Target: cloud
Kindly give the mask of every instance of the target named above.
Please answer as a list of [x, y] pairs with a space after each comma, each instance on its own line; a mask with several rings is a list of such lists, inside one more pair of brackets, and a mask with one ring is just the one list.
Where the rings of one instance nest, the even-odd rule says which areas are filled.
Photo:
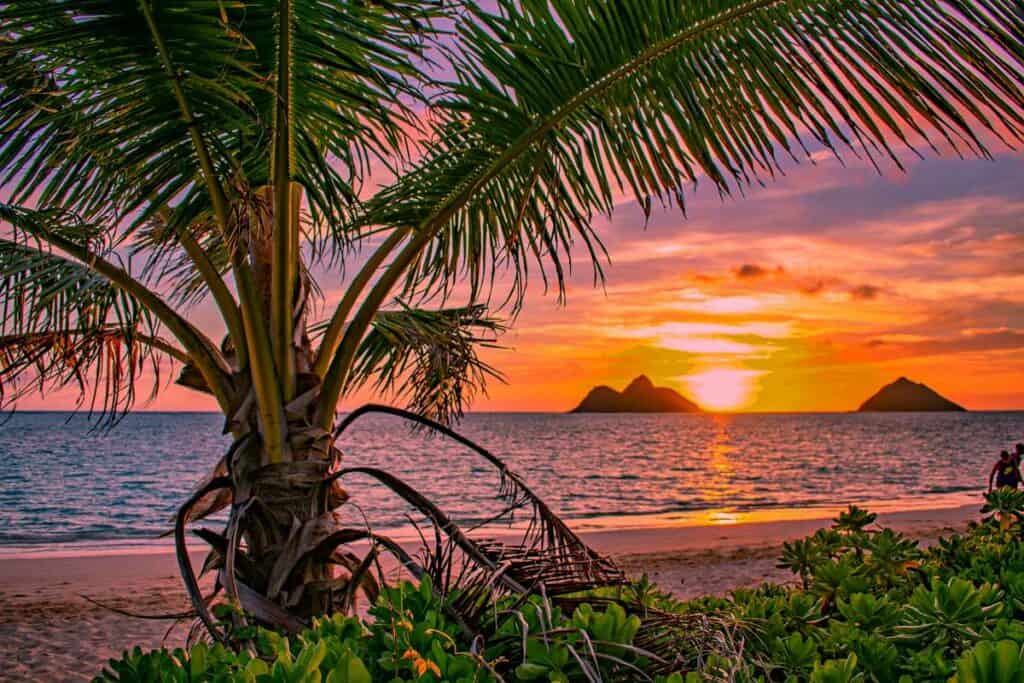
[[[876, 361], [896, 359], [914, 358], [919, 359], [941, 356], [947, 357], [957, 354], [1016, 351], [1024, 345], [1024, 333], [1016, 330], [1000, 330], [987, 332], [962, 333], [945, 337], [929, 338], [906, 335], [890, 335], [869, 340], [864, 345], [869, 358]], [[849, 361], [860, 357], [852, 347], [847, 354]]]
[[746, 279], [759, 279], [773, 273], [777, 277], [783, 277], [787, 274], [785, 270], [781, 265], [777, 266], [773, 269], [769, 269], [755, 263], [745, 263], [740, 266], [732, 270], [736, 278], [741, 280]]
[[766, 274], [766, 270], [757, 264], [747, 263], [742, 265], [735, 270], [735, 274], [738, 279], [760, 278]]
[[810, 280], [800, 285], [799, 289], [801, 293], [810, 296], [815, 296], [825, 291], [827, 284], [824, 279], [818, 279]]
[[849, 291], [851, 297], [855, 300], [863, 300], [863, 301], [876, 299], [882, 291], [880, 287], [868, 284], [864, 284], [853, 288]]

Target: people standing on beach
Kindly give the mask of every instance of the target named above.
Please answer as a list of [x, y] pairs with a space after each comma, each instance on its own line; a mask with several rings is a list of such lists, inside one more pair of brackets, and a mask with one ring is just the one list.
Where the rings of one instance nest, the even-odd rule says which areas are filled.
[[993, 490], [993, 480], [997, 488], [1004, 488], [1004, 487], [1016, 489], [1022, 479], [1020, 469], [1020, 457], [1011, 454], [1009, 450], [1003, 450], [1000, 455], [1000, 459], [995, 464], [990, 473], [988, 488], [989, 493]]
[[1017, 443], [1015, 447], [1015, 459], [1019, 469], [1020, 466], [1023, 459], [1024, 461], [1024, 443]]

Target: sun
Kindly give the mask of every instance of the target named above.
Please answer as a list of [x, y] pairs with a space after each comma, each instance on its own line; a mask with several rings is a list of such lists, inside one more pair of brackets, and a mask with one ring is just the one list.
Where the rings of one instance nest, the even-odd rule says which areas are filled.
[[705, 409], [723, 411], [740, 409], [748, 405], [753, 395], [755, 380], [763, 372], [749, 369], [716, 367], [683, 377], [697, 403]]

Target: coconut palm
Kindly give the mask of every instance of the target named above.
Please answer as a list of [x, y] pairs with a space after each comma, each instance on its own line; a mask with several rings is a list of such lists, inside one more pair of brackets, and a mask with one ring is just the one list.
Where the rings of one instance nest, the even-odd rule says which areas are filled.
[[[509, 508], [530, 506], [536, 518], [521, 546], [475, 542], [425, 496], [386, 471], [343, 464], [336, 437], [370, 406], [338, 420], [339, 401], [364, 386], [407, 399], [408, 411], [390, 411], [461, 440], [445, 427], [496, 372], [477, 353], [502, 330], [487, 303], [517, 311], [531, 274], [560, 291], [574, 256], [588, 259], [599, 281], [604, 248], [590, 225], [626, 196], [649, 211], [654, 202], [683, 204], [682, 188], [701, 179], [730, 196], [823, 149], [896, 165], [911, 146], [986, 156], [985, 142], [1019, 140], [1024, 126], [1024, 19], [1015, 0], [498, 0], [497, 5], [427, 0], [22, 0], [0, 4], [0, 216], [4, 314], [0, 354], [5, 398], [72, 384], [99, 413], [116, 416], [133, 407], [140, 380], [178, 362], [179, 383], [214, 396], [234, 443], [175, 518], [179, 550], [187, 523], [230, 505], [224, 533], [200, 532], [214, 548], [207, 563], [228, 596], [262, 621], [285, 625], [348, 604], [351, 586], [364, 584], [373, 556], [357, 557], [350, 548], [370, 531], [340, 527], [335, 512], [347, 503], [343, 478], [372, 476], [425, 513], [450, 543], [420, 563], [383, 537], [373, 542], [398, 554], [411, 570], [442, 584], [454, 551], [499, 590], [527, 591], [543, 582], [549, 595], [622, 579], [614, 567], [587, 549], [500, 459], [463, 440], [498, 469]], [[312, 270], [332, 272], [351, 268], [342, 300], [315, 319], [320, 294]], [[210, 298], [223, 324], [215, 336], [188, 320], [192, 305]], [[186, 553], [178, 555], [198, 612], [216, 633]]]

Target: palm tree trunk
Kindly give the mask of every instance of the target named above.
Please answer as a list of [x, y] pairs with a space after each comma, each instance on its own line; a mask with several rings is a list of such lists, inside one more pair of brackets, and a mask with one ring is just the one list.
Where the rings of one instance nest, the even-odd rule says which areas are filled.
[[[348, 499], [334, 474], [338, 464], [337, 452], [326, 452], [320, 439], [304, 448], [293, 450], [293, 461], [270, 464], [258, 434], [253, 432], [236, 441], [213, 476], [180, 510], [176, 526], [179, 560], [192, 600], [204, 621], [212, 621], [208, 614], [204, 616], [197, 584], [184, 547], [184, 525], [230, 505], [229, 521], [221, 534], [202, 529], [196, 533], [212, 546], [203, 569], [218, 571], [218, 585], [234, 603], [268, 625], [292, 631], [315, 616], [331, 613], [342, 601], [348, 587], [343, 572], [336, 572], [336, 567], [354, 564], [351, 556], [339, 556], [334, 552], [339, 542], [358, 540], [359, 532], [342, 533], [333, 512]], [[216, 635], [217, 628], [206, 625]]]
[[[254, 448], [251, 455], [243, 455], [232, 475], [236, 495], [228, 527], [229, 554], [235, 552], [234, 539], [245, 542], [245, 566], [234, 566], [235, 573], [248, 587], [302, 619], [330, 612], [333, 600], [332, 593], [342, 585], [335, 583], [330, 556], [318, 553], [319, 541], [337, 529], [333, 513], [348, 497], [336, 481], [328, 480], [338, 461], [315, 447], [292, 450], [293, 461], [261, 465], [265, 456]], [[226, 576], [225, 585], [230, 595], [234, 594]]]
[[[319, 378], [312, 373], [313, 353], [305, 322], [310, 285], [305, 275], [295, 275], [292, 332], [273, 346], [288, 345], [289, 372], [279, 373], [270, 354], [250, 354], [248, 363], [235, 369], [234, 379], [240, 398], [227, 422], [237, 438], [215, 473], [225, 484], [224, 489], [208, 493], [180, 515], [183, 524], [230, 505], [229, 521], [222, 533], [201, 532], [213, 548], [204, 568], [218, 570], [218, 584], [232, 601], [267, 624], [288, 629], [332, 610], [347, 587], [336, 566], [351, 562], [351, 556], [340, 557], [321, 543], [339, 528], [333, 512], [348, 498], [334, 474], [340, 464], [340, 453], [331, 446], [331, 433], [313, 426], [312, 414], [319, 394]], [[250, 311], [265, 324], [270, 321], [274, 297], [272, 209], [269, 190], [265, 189], [252, 198], [248, 218], [246, 250], [251, 267]], [[288, 396], [281, 393], [280, 384], [272, 380], [285, 373], [296, 382]], [[195, 604], [198, 589], [190, 586]], [[179, 547], [179, 561], [188, 559]], [[188, 568], [182, 568], [189, 586]], [[269, 329], [259, 331], [269, 339]], [[267, 416], [279, 416], [280, 423]]]

